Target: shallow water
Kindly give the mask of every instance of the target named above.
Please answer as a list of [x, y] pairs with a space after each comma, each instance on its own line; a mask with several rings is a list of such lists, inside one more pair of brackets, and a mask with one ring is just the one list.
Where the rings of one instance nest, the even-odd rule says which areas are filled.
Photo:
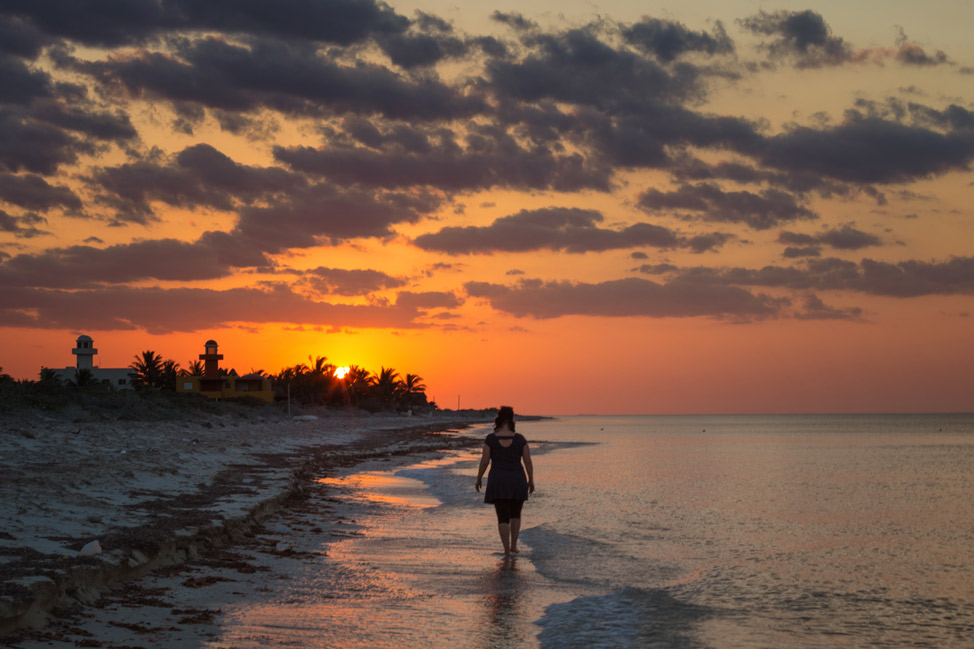
[[969, 647], [974, 633], [974, 416], [769, 416], [761, 417], [578, 417], [518, 424], [533, 445], [538, 491], [525, 506], [520, 556], [503, 558], [491, 509], [473, 489], [478, 452], [458, 453], [397, 468], [353, 472], [328, 481], [351, 530], [349, 536], [327, 545], [328, 558], [307, 567], [279, 589], [226, 609], [220, 646], [347, 647], [709, 647], [718, 648]]

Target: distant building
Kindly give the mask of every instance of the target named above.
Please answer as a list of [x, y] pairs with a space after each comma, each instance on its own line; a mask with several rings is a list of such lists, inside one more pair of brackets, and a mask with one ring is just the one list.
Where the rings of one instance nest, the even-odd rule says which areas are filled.
[[77, 373], [81, 370], [87, 370], [91, 372], [92, 378], [96, 381], [107, 384], [119, 389], [132, 389], [131, 372], [130, 368], [100, 368], [94, 364], [94, 357], [99, 351], [94, 348], [92, 338], [83, 334], [76, 339], [76, 347], [71, 351], [76, 357], [76, 363], [74, 367], [53, 370], [60, 380], [64, 382], [74, 382], [77, 378]]
[[223, 359], [223, 355], [218, 353], [218, 344], [210, 339], [204, 345], [205, 353], [200, 355], [199, 359], [204, 362], [203, 377], [195, 376], [179, 377], [177, 381], [177, 393], [198, 393], [213, 399], [229, 399], [249, 397], [263, 400], [273, 404], [274, 396], [269, 379], [257, 373], [238, 377], [229, 375], [221, 376], [218, 362]]

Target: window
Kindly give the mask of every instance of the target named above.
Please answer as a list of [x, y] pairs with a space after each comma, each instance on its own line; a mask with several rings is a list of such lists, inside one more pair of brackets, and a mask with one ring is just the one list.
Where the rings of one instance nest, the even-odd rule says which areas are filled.
[[123, 378], [124, 379], [118, 379], [118, 385], [126, 385], [127, 381], [127, 380]]

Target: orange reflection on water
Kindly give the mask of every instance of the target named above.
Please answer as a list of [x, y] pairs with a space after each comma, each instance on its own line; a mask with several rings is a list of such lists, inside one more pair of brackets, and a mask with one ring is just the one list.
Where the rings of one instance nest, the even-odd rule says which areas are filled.
[[350, 497], [355, 500], [384, 504], [417, 508], [429, 508], [438, 506], [441, 502], [425, 490], [425, 486], [421, 481], [411, 478], [400, 476], [387, 472], [366, 472], [338, 478], [326, 477], [316, 480], [321, 484], [351, 491]]

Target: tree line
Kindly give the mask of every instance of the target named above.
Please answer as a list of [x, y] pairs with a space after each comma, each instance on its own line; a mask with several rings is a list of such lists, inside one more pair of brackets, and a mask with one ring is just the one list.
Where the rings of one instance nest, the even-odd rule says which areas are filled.
[[[289, 398], [302, 405], [361, 408], [370, 411], [406, 410], [438, 407], [426, 396], [426, 386], [419, 375], [410, 373], [402, 375], [394, 369], [382, 367], [379, 372], [374, 374], [356, 365], [342, 368], [343, 372], [336, 372], [339, 368], [322, 356], [309, 357], [309, 362], [286, 367], [275, 373], [252, 369], [248, 374], [256, 374], [269, 379], [278, 399], [283, 400]], [[165, 359], [150, 349], [136, 356], [129, 367], [133, 387], [137, 390], [149, 389], [175, 391], [178, 378], [188, 376], [203, 376], [204, 364], [198, 360], [192, 361], [184, 368], [171, 359]], [[235, 369], [220, 368], [222, 376], [238, 376]]]

